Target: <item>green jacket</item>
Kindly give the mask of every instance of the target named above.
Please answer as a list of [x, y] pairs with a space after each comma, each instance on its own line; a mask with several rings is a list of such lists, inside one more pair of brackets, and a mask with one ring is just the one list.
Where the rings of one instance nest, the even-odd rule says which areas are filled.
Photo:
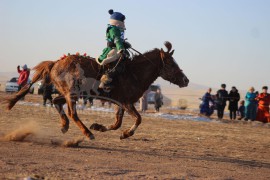
[[[124, 43], [123, 45], [124, 37], [124, 30], [116, 26], [110, 25], [109, 24], [106, 33], [106, 37], [108, 42], [114, 44], [115, 44], [117, 51], [121, 50], [122, 48], [124, 51]], [[112, 47], [111, 47], [107, 46], [109, 47], [104, 48], [102, 53], [99, 57], [99, 61], [102, 62], [103, 60], [107, 58], [108, 53], [112, 50]]]
[[122, 49], [124, 49], [123, 40], [124, 42], [124, 30], [116, 26], [109, 25], [107, 29], [106, 38], [107, 36], [107, 41], [115, 43], [117, 50], [118, 51]]

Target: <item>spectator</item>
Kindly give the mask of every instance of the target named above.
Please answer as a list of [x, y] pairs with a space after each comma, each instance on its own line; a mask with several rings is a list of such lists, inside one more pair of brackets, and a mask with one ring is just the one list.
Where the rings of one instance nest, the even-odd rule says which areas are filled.
[[228, 97], [228, 92], [226, 90], [226, 84], [222, 84], [221, 87], [221, 89], [217, 91], [217, 96], [216, 94], [217, 100], [217, 114], [219, 119], [222, 119], [224, 115], [224, 110], [226, 106], [226, 102]]
[[236, 118], [236, 112], [238, 109], [238, 103], [240, 99], [240, 94], [239, 94], [237, 89], [235, 89], [237, 88], [233, 86], [228, 96], [229, 104], [229, 108], [228, 108], [230, 112], [230, 118], [231, 120], [235, 120]]
[[214, 113], [213, 108], [210, 107], [210, 103], [211, 103], [213, 104], [213, 100], [211, 94], [212, 90], [210, 87], [207, 92], [206, 92], [202, 98], [202, 102], [200, 106], [200, 114], [210, 117], [213, 113], [213, 111]]
[[156, 91], [154, 96], [155, 104], [155, 108], [156, 112], [159, 112], [160, 107], [163, 105], [162, 98], [163, 100], [163, 97], [160, 91], [160, 89], [156, 89], [158, 90]]
[[241, 116], [237, 119], [239, 120], [242, 120], [245, 116], [245, 105], [244, 107], [245, 102], [243, 99], [240, 103], [240, 106], [238, 110], [238, 116]]
[[[257, 99], [256, 99], [255, 103], [256, 105], [256, 114], [258, 109], [259, 103]], [[257, 91], [255, 91], [256, 97], [260, 96], [259, 95], [259, 92]]]
[[20, 91], [22, 87], [26, 85], [30, 74], [30, 70], [28, 68], [26, 64], [23, 66], [22, 65], [23, 70], [20, 70], [20, 66], [18, 64], [17, 69], [17, 70], [19, 74], [18, 82], [17, 82], [19, 86], [18, 87], [18, 91]]
[[47, 75], [44, 81], [43, 86], [43, 106], [47, 106], [46, 105], [47, 100], [49, 100], [52, 107], [53, 105], [52, 100], [52, 96], [53, 86], [50, 81], [50, 77]]
[[267, 85], [266, 87], [265, 85], [262, 89], [262, 93], [260, 93], [256, 99], [258, 100], [258, 108], [256, 120], [260, 121], [264, 123], [269, 123], [270, 121], [269, 112], [270, 98], [270, 94], [267, 93], [268, 89]]
[[257, 105], [256, 98], [256, 93], [253, 92], [255, 91], [254, 87], [251, 87], [247, 93], [245, 97], [245, 120], [250, 120], [254, 121], [256, 118], [256, 110], [257, 106], [256, 103]]
[[144, 112], [148, 109], [148, 104], [147, 97], [150, 90], [149, 89], [145, 91], [143, 95], [140, 99], [140, 109], [143, 113]]

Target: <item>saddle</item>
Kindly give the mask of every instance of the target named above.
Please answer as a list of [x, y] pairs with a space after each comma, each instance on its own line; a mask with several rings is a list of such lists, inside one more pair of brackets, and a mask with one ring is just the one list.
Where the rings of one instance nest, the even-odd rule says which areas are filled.
[[[113, 62], [118, 61], [121, 56], [122, 55], [118, 53], [116, 47], [112, 45], [109, 45], [114, 48], [111, 50], [107, 56], [106, 60], [105, 58], [101, 63], [97, 57], [96, 60], [96, 61], [99, 65], [104, 66]], [[128, 53], [128, 49], [132, 48], [131, 47], [131, 44], [129, 42], [125, 41], [124, 42], [124, 49], [125, 47], [124, 53], [121, 54], [124, 55], [124, 58], [129, 58], [130, 56], [129, 51]]]
[[130, 55], [128, 51], [129, 48], [131, 48], [131, 44], [125, 41], [124, 44], [125, 50], [121, 53], [117, 53], [117, 52], [116, 48], [113, 48], [107, 56], [108, 57], [101, 62], [100, 63], [98, 59], [96, 59], [97, 63], [104, 67], [105, 73], [103, 71], [102, 75], [103, 74], [100, 80], [101, 82], [99, 88], [103, 89], [103, 91], [107, 92], [107, 93], [111, 91], [111, 90], [117, 83], [116, 79], [118, 78], [116, 77], [125, 71], [125, 67], [126, 61], [130, 59]]

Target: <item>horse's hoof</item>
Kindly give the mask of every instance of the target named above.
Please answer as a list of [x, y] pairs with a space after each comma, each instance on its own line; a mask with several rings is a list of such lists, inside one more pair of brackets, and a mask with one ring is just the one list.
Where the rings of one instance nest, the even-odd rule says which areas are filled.
[[90, 140], [94, 140], [95, 138], [95, 137], [92, 133], [89, 137]]
[[65, 127], [61, 128], [62, 133], [65, 134], [68, 130], [68, 128], [63, 128]]
[[125, 139], [133, 135], [135, 133], [132, 131], [127, 130], [125, 131], [124, 131], [120, 137], [121, 141], [123, 139]]
[[120, 136], [120, 140], [122, 140], [128, 138], [128, 135], [127, 137], [124, 133]]
[[90, 127], [90, 129], [98, 131], [103, 132], [107, 131], [107, 128], [105, 126], [95, 123], [93, 123]]

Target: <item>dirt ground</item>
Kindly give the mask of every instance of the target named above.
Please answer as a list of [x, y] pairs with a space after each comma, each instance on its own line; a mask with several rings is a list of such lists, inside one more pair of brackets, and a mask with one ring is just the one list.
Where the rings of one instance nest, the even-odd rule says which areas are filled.
[[[3, 103], [0, 110], [0, 179], [17, 179], [31, 177], [38, 179], [162, 179], [243, 179], [247, 180], [260, 179], [270, 179], [270, 129], [268, 124], [264, 125], [256, 122], [228, 121], [199, 122], [195, 121], [162, 119], [143, 115], [143, 122], [131, 138], [123, 140], [119, 139], [121, 132], [132, 125], [133, 121], [130, 116], [125, 115], [123, 124], [120, 130], [102, 133], [94, 132], [96, 139], [92, 141], [86, 140], [80, 143], [83, 138], [82, 134], [76, 125], [71, 121], [70, 130], [65, 134], [61, 134], [59, 116], [52, 107], [35, 106], [33, 103], [32, 106], [20, 104], [15, 106], [11, 112], [4, 111]], [[108, 125], [114, 122], [114, 114], [109, 112], [89, 111], [78, 110], [80, 117], [87, 127], [96, 122]], [[24, 100], [32, 102], [41, 102], [41, 96], [31, 95]], [[67, 147], [75, 140], [78, 140], [78, 147]], [[6, 97], [5, 93], [0, 93], [1, 100]], [[17, 137], [27, 135], [25, 139]], [[181, 113], [175, 111], [172, 113]]]

